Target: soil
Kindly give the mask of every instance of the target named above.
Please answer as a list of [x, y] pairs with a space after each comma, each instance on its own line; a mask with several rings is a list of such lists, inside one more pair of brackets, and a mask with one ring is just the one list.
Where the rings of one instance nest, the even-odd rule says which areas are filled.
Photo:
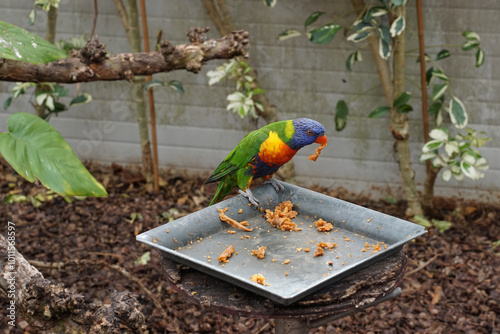
[[[84, 294], [87, 299], [105, 301], [113, 291], [130, 290], [138, 296], [151, 333], [274, 333], [274, 321], [229, 316], [189, 302], [166, 287], [160, 267], [159, 253], [134, 239], [137, 234], [168, 222], [169, 217], [177, 218], [207, 206], [215, 188], [203, 185], [205, 179], [166, 171], [161, 174], [164, 181], [159, 195], [149, 194], [139, 173], [117, 166], [88, 166], [93, 175], [104, 184], [109, 193], [107, 198], [74, 199], [70, 204], [60, 196], [51, 197], [42, 186], [28, 183], [4, 165], [0, 178], [0, 201], [4, 201], [9, 192], [43, 200], [34, 205], [30, 200], [0, 205], [0, 217], [4, 217], [0, 233], [6, 234], [7, 220], [16, 223], [16, 246], [26, 259], [47, 262], [79, 262], [73, 260], [87, 260], [86, 265], [73, 264], [59, 269], [38, 267], [46, 278]], [[451, 229], [441, 233], [433, 229], [408, 245], [409, 266], [402, 286], [403, 296], [310, 331], [316, 333], [500, 333], [500, 254], [500, 246], [493, 250], [493, 243], [500, 238], [500, 207], [481, 203], [462, 203], [454, 199], [437, 199], [432, 219], [452, 221]], [[373, 201], [349, 197], [342, 191], [317, 188], [315, 190], [404, 219], [404, 202], [392, 204], [385, 201]], [[9, 302], [5, 294], [0, 293], [0, 333], [34, 333], [33, 329], [19, 316], [16, 327], [7, 326], [6, 309]], [[161, 305], [161, 310], [138, 285], [137, 279], [155, 294]], [[151, 251], [151, 260], [144, 265], [135, 263], [146, 251]], [[126, 270], [132, 277], [128, 277], [103, 263], [114, 264]]]

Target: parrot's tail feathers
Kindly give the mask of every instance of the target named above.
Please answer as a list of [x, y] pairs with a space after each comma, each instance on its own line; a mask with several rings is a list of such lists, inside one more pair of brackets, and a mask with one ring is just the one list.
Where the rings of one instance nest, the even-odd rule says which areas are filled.
[[230, 192], [232, 188], [228, 190], [227, 189], [226, 184], [224, 180], [222, 180], [219, 184], [217, 188], [216, 192], [209, 205], [210, 206], [219, 202], [223, 200], [226, 195]]

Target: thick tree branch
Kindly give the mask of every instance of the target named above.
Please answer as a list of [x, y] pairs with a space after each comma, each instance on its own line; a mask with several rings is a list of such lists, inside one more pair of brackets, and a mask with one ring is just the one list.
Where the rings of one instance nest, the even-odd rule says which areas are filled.
[[44, 279], [41, 273], [34, 267], [15, 249], [13, 240], [9, 240], [0, 234], [0, 287], [14, 303], [8, 306], [14, 305], [14, 311], [20, 314], [33, 328], [42, 333], [146, 333], [145, 317], [140, 310], [140, 305], [133, 294], [127, 291], [112, 294], [108, 304], [86, 302], [83, 295], [72, 292], [61, 284], [53, 284], [49, 281]]
[[132, 80], [134, 76], [141, 76], [177, 70], [186, 70], [197, 74], [201, 69], [204, 62], [214, 59], [228, 59], [239, 56], [247, 57], [249, 45], [248, 32], [244, 31], [235, 31], [220, 39], [175, 46], [167, 41], [162, 42], [160, 50], [147, 53], [126, 53], [111, 55], [107, 55], [104, 45], [99, 43], [97, 39], [88, 42], [86, 46], [68, 58], [45, 64], [38, 65], [0, 58], [0, 81], [29, 82], [47, 82], [70, 83], [112, 80]]

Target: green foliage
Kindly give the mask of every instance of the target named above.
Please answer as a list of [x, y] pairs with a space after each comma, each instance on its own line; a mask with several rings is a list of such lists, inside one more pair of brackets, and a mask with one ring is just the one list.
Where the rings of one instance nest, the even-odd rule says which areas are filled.
[[340, 25], [336, 25], [336, 24], [331, 23], [323, 26], [319, 28], [310, 30], [308, 33], [309, 39], [312, 43], [317, 44], [326, 44], [330, 43], [337, 32], [342, 28]]
[[443, 169], [442, 179], [447, 182], [453, 177], [460, 182], [465, 177], [476, 180], [484, 177], [484, 172], [489, 167], [486, 160], [479, 152], [476, 148], [483, 146], [492, 139], [484, 136], [484, 132], [478, 133], [468, 127], [466, 134], [458, 134], [452, 138], [448, 129], [443, 127], [433, 129], [429, 135], [431, 139], [423, 146], [420, 161], [424, 161], [431, 160], [432, 167]]
[[433, 219], [429, 220], [423, 216], [421, 215], [415, 215], [414, 218], [415, 222], [427, 228], [432, 228], [436, 229], [439, 233], [443, 233], [448, 230], [452, 227], [452, 223], [448, 221]]
[[343, 100], [339, 100], [336, 106], [335, 122], [337, 131], [341, 131], [345, 128], [346, 124], [346, 121], [348, 113], [349, 112], [347, 103]]
[[11, 96], [4, 103], [4, 109], [7, 109], [15, 99], [24, 94], [31, 88], [38, 87], [35, 97], [35, 104], [39, 106], [44, 106], [46, 113], [41, 117], [47, 120], [49, 120], [52, 115], [67, 110], [71, 106], [77, 106], [87, 104], [92, 100], [92, 96], [86, 92], [73, 97], [68, 106], [65, 104], [60, 102], [60, 98], [66, 97], [68, 93], [68, 89], [61, 85], [56, 83], [17, 83], [11, 90]]
[[169, 81], [163, 80], [165, 81], [159, 80], [153, 80], [145, 84], [145, 89], [148, 90], [149, 88], [156, 87], [160, 87], [162, 86], [169, 87], [175, 91], [180, 94], [184, 93], [184, 89], [182, 84], [180, 81], [174, 80]]
[[259, 102], [254, 100], [254, 95], [263, 94], [264, 90], [256, 87], [253, 82], [254, 80], [250, 73], [253, 69], [244, 61], [232, 59], [232, 60], [219, 66], [216, 70], [207, 72], [210, 86], [221, 81], [226, 78], [231, 79], [235, 81], [236, 90], [227, 96], [228, 103], [227, 110], [237, 113], [242, 118], [249, 116], [252, 118], [258, 118], [257, 110], [263, 111], [263, 107]]
[[38, 179], [45, 186], [60, 194], [71, 196], [107, 196], [107, 192], [101, 184], [97, 182], [80, 161], [71, 148], [53, 126], [36, 116], [25, 113], [17, 113], [10, 116], [7, 121], [9, 132], [0, 133], [0, 152], [8, 163], [22, 176], [31, 183]]
[[21, 61], [36, 64], [40, 64], [54, 61], [66, 57], [66, 53], [47, 41], [19, 27], [0, 21], [0, 31], [2, 31], [2, 35], [0, 39], [0, 57], [8, 59]]

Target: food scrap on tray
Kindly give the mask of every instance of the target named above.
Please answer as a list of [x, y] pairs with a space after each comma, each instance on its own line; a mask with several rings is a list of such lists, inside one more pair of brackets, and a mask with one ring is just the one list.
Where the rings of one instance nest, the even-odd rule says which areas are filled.
[[224, 214], [228, 210], [227, 206], [225, 209], [218, 209], [219, 215], [220, 220], [228, 223], [232, 226], [247, 232], [249, 232], [253, 231], [253, 228], [249, 228], [244, 225], [248, 225], [249, 224], [245, 221], [241, 222], [238, 222]]
[[259, 249], [251, 251], [251, 255], [255, 255], [257, 258], [262, 259], [266, 256], [265, 255], [266, 247], [264, 246], [260, 246]]
[[327, 222], [320, 218], [320, 219], [314, 222], [315, 227], [316, 225], [317, 230], [321, 232], [325, 232], [329, 231], [333, 229], [333, 225], [331, 223], [327, 223]]
[[229, 245], [219, 256], [218, 258], [219, 262], [229, 263], [228, 258], [232, 256], [232, 255], [235, 251], [233, 245]]
[[293, 210], [293, 203], [290, 201], [284, 201], [275, 207], [274, 213], [270, 209], [266, 209], [265, 217], [270, 224], [275, 227], [284, 231], [288, 230], [289, 231], [300, 231], [303, 229], [298, 227], [294, 222], [290, 221], [297, 216], [297, 212]]
[[318, 148], [314, 149], [316, 150], [316, 152], [308, 157], [309, 160], [316, 161], [322, 150], [323, 149], [326, 147], [326, 144], [321, 144]]
[[266, 285], [268, 286], [271, 284], [265, 283], [265, 278], [262, 274], [258, 273], [260, 274], [256, 274], [254, 275], [249, 279], [257, 283], [262, 285]]

